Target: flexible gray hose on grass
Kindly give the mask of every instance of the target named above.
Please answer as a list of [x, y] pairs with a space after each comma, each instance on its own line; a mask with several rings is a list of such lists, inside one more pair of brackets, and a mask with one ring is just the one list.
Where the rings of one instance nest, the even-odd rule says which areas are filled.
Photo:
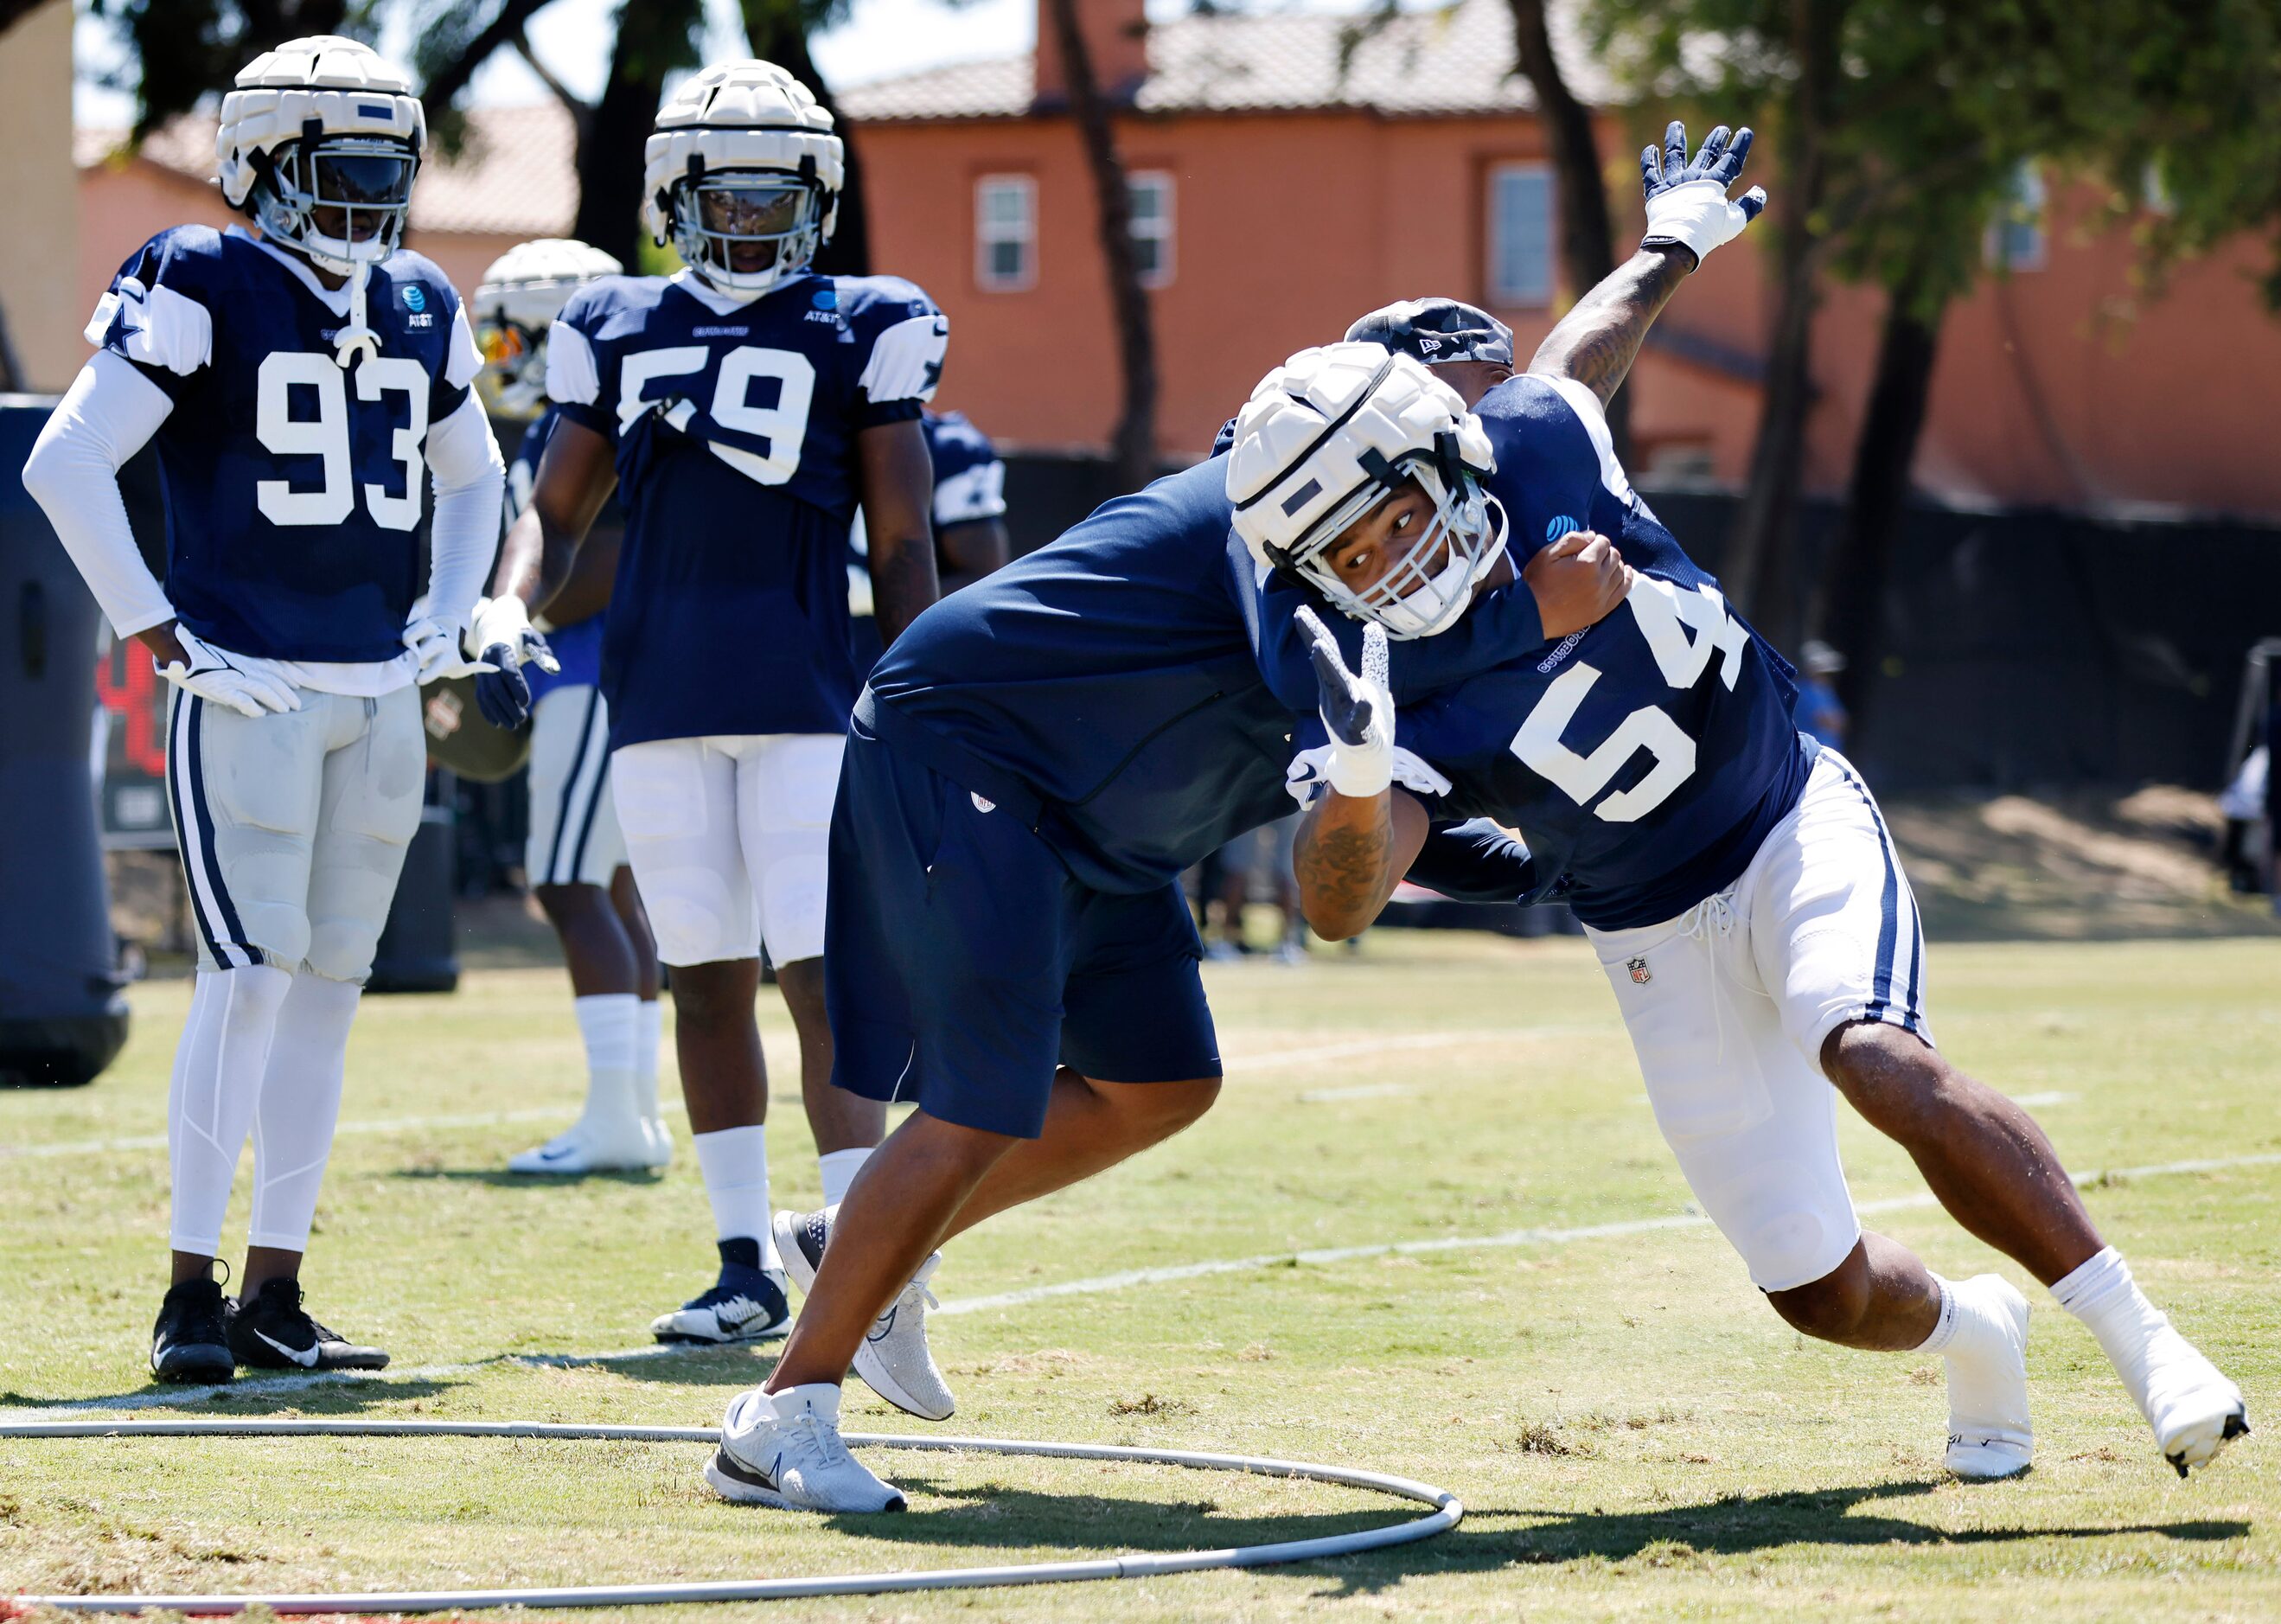
[[[1144, 1577], [1210, 1569], [1250, 1567], [1347, 1556], [1428, 1538], [1458, 1526], [1464, 1510], [1457, 1496], [1436, 1487], [1385, 1473], [1254, 1456], [983, 1438], [848, 1434], [849, 1446], [1115, 1461], [1305, 1479], [1376, 1492], [1434, 1507], [1430, 1514], [1387, 1527], [1308, 1539], [1209, 1551], [1140, 1553], [1074, 1561], [831, 1576], [674, 1583], [325, 1594], [20, 1596], [18, 1602], [81, 1612], [128, 1612], [162, 1609], [191, 1614], [236, 1613], [258, 1605], [287, 1614], [416, 1612], [510, 1606], [621, 1606], [708, 1602], [737, 1602]], [[717, 1428], [502, 1422], [200, 1419], [0, 1423], [0, 1438], [105, 1438], [206, 1436], [445, 1436], [717, 1443]]]

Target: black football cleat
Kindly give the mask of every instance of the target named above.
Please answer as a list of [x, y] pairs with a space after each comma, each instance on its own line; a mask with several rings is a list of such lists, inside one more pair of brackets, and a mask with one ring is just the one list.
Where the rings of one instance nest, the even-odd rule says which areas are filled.
[[153, 1328], [150, 1363], [154, 1376], [160, 1381], [193, 1384], [218, 1384], [231, 1381], [236, 1363], [229, 1341], [226, 1300], [218, 1283], [210, 1279], [187, 1280], [168, 1288]]
[[239, 1364], [249, 1368], [308, 1371], [378, 1370], [387, 1367], [390, 1357], [380, 1349], [352, 1344], [309, 1316], [302, 1307], [303, 1295], [297, 1280], [275, 1278], [266, 1281], [250, 1301], [240, 1301], [228, 1319], [229, 1344]]

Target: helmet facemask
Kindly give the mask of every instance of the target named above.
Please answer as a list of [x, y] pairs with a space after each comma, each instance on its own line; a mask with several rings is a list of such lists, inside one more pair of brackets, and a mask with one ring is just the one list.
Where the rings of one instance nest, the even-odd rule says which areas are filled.
[[328, 134], [313, 128], [299, 139], [283, 143], [261, 161], [252, 199], [254, 216], [265, 236], [303, 253], [321, 267], [343, 275], [390, 257], [401, 244], [418, 166], [417, 151], [410, 143], [383, 135]]
[[672, 242], [684, 261], [707, 282], [724, 292], [754, 298], [806, 269], [820, 245], [826, 204], [822, 186], [804, 174], [767, 169], [699, 170], [692, 159], [692, 173], [674, 183], [669, 202]]
[[545, 331], [535, 331], [500, 311], [477, 318], [474, 337], [484, 364], [476, 379], [476, 389], [491, 415], [514, 421], [536, 420], [546, 406]]
[[[1393, 462], [1368, 449], [1358, 459], [1370, 476], [1331, 507], [1291, 546], [1281, 563], [1350, 617], [1378, 623], [1395, 641], [1435, 635], [1454, 624], [1470, 603], [1475, 586], [1504, 553], [1508, 533], [1503, 506], [1487, 495], [1458, 459], [1454, 436], [1438, 436], [1434, 455], [1414, 454]], [[1428, 522], [1403, 556], [1368, 587], [1357, 591], [1342, 579], [1328, 560], [1330, 550], [1347, 531], [1395, 498], [1409, 480], [1415, 480], [1433, 505]]]

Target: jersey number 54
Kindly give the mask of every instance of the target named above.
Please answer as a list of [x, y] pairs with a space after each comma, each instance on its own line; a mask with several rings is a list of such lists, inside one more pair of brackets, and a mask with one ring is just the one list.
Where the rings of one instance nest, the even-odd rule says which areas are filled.
[[[1581, 806], [1590, 806], [1637, 751], [1646, 750], [1654, 761], [1651, 769], [1632, 788], [1605, 796], [1593, 810], [1600, 819], [1616, 824], [1635, 821], [1655, 809], [1695, 773], [1697, 743], [1659, 706], [1635, 708], [1587, 755], [1562, 743], [1562, 738], [1603, 671], [1581, 661], [1552, 681], [1522, 724], [1509, 747], [1521, 762]], [[1750, 633], [1727, 614], [1721, 596], [1708, 585], [1689, 590], [1640, 574], [1626, 601], [1666, 684], [1680, 691], [1691, 690], [1716, 654], [1724, 686], [1733, 690]]]

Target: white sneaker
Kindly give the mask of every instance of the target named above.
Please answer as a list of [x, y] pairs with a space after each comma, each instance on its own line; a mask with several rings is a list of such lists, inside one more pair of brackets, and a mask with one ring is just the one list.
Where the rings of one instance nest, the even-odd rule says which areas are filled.
[[1945, 1465], [1958, 1477], [1979, 1481], [2003, 1479], [2023, 1473], [2031, 1465], [2033, 1445], [2024, 1365], [2030, 1308], [2022, 1295], [1999, 1275], [1988, 1274], [1949, 1285], [1957, 1326], [1945, 1354], [1950, 1404]]
[[621, 1125], [605, 1125], [586, 1115], [570, 1128], [541, 1146], [510, 1157], [506, 1171], [514, 1174], [576, 1176], [599, 1172], [646, 1171], [660, 1165], [650, 1139], [638, 1117]]
[[655, 1118], [644, 1118], [642, 1127], [646, 1147], [646, 1166], [652, 1171], [662, 1171], [669, 1166], [673, 1158], [674, 1146], [670, 1131], [662, 1121]]
[[[911, 1281], [876, 1321], [855, 1356], [853, 1369], [876, 1394], [906, 1412], [928, 1420], [942, 1421], [954, 1415], [956, 1403], [932, 1355], [925, 1335], [925, 1311], [939, 1304], [927, 1285], [943, 1260], [938, 1251], [929, 1256]], [[836, 1208], [805, 1213], [778, 1211], [772, 1219], [772, 1233], [787, 1273], [805, 1294], [812, 1291]]]
[[2250, 1432], [2242, 1392], [2164, 1318], [2149, 1336], [2138, 1378], [2126, 1372], [2126, 1380], [2155, 1435], [2159, 1450], [2184, 1478], [2192, 1467], [2209, 1465], [2231, 1440]]
[[839, 1387], [820, 1383], [788, 1388], [772, 1395], [758, 1389], [738, 1396], [727, 1409], [719, 1449], [703, 1471], [707, 1484], [725, 1500], [828, 1513], [901, 1512], [906, 1509], [906, 1497], [853, 1458], [839, 1434]]

